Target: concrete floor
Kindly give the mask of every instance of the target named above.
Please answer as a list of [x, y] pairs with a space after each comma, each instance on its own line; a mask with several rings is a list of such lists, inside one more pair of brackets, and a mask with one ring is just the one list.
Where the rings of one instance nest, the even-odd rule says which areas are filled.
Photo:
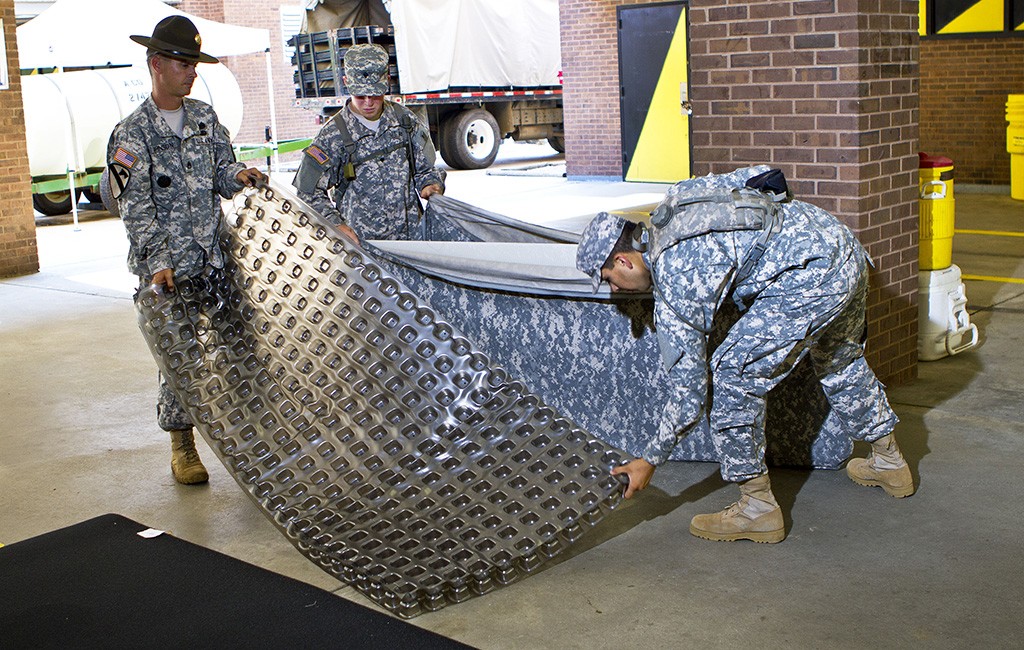
[[[693, 514], [717, 510], [734, 500], [735, 488], [720, 481], [715, 464], [671, 463], [658, 471], [650, 489], [621, 507], [566, 556], [534, 576], [490, 594], [413, 619], [412, 623], [481, 648], [555, 648], [694, 647], [715, 648], [1020, 647], [1024, 606], [1024, 556], [1021, 552], [1024, 490], [1020, 467], [1024, 451], [1024, 389], [1020, 381], [1024, 350], [1024, 283], [967, 282], [970, 312], [981, 333], [980, 346], [956, 356], [920, 364], [918, 381], [889, 390], [902, 424], [896, 432], [921, 486], [917, 495], [900, 501], [851, 483], [842, 471], [773, 470], [774, 487], [786, 514], [788, 537], [783, 544], [715, 543], [692, 538], [686, 529]], [[155, 366], [137, 328], [130, 296], [134, 280], [124, 269], [126, 244], [121, 223], [103, 212], [82, 212], [79, 230], [66, 219], [39, 219], [40, 273], [0, 281], [0, 543], [9, 544], [111, 511], [183, 538], [368, 605], [369, 601], [307, 561], [252, 504], [202, 442], [211, 482], [198, 488], [176, 485], [169, 472], [169, 442], [154, 421]], [[504, 213], [559, 221], [571, 206], [583, 213], [645, 202], [664, 188], [616, 183], [570, 183], [557, 176], [518, 177], [461, 171], [450, 176], [449, 195]], [[1024, 238], [957, 235], [953, 260], [967, 273], [1024, 278]], [[1024, 203], [1002, 195], [957, 192], [957, 227], [1024, 232]], [[522, 149], [504, 165], [547, 164], [551, 152]]]

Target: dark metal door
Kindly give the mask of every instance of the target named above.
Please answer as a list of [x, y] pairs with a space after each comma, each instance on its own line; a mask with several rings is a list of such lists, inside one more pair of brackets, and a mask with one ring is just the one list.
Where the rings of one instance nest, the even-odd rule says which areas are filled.
[[623, 159], [623, 178], [628, 181], [674, 182], [690, 177], [691, 161], [688, 86], [687, 2], [672, 2], [659, 4], [621, 7], [617, 10]]

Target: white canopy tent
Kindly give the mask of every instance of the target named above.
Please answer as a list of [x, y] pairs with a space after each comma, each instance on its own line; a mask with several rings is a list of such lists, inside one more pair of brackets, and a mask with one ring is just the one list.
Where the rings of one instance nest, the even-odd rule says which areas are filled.
[[[275, 101], [273, 88], [269, 30], [225, 24], [197, 17], [167, 5], [159, 0], [57, 0], [53, 5], [16, 29], [20, 69], [54, 68], [60, 71], [70, 68], [80, 68], [144, 64], [146, 49], [130, 39], [131, 35], [151, 35], [156, 24], [168, 15], [183, 15], [194, 22], [203, 40], [201, 51], [217, 57], [265, 52], [274, 169], [279, 165]], [[77, 210], [74, 175], [77, 170], [68, 168], [68, 181], [72, 198], [72, 212], [77, 226]], [[72, 152], [81, 145], [71, 141]]]
[[17, 29], [19, 64], [21, 69], [85, 67], [134, 64], [145, 60], [145, 48], [129, 39], [130, 34], [150, 36], [157, 22], [170, 15], [185, 15], [195, 23], [203, 39], [202, 51], [217, 57], [269, 51], [270, 43], [269, 30], [229, 25], [196, 17], [169, 6], [157, 0], [57, 0], [53, 5]]

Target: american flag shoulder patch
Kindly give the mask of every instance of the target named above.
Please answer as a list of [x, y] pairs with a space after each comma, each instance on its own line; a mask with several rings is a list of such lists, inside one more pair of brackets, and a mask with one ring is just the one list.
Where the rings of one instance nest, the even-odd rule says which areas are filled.
[[131, 169], [137, 160], [137, 157], [123, 148], [119, 147], [116, 151], [113, 157], [113, 161], [120, 163], [130, 169]]
[[328, 155], [320, 148], [315, 145], [311, 145], [304, 151], [319, 164], [323, 165], [327, 163], [329, 159]]

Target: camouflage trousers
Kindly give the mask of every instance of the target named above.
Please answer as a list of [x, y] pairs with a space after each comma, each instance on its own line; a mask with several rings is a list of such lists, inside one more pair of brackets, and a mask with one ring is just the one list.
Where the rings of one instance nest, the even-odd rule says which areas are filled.
[[163, 374], [159, 372], [159, 386], [157, 404], [157, 417], [158, 425], [165, 431], [188, 430], [192, 429], [193, 425], [191, 418], [167, 382]]
[[[158, 426], [165, 431], [189, 430], [193, 428], [192, 420], [184, 407], [180, 402], [168, 383], [162, 372], [158, 372], [157, 413], [157, 420]], [[139, 289], [132, 300], [137, 299], [138, 293], [149, 285], [149, 279], [140, 276]], [[210, 273], [209, 266], [205, 273]]]
[[[787, 376], [807, 355], [831, 408], [822, 427], [822, 435], [846, 435], [855, 440], [874, 441], [892, 432], [899, 420], [888, 403], [884, 388], [864, 359], [863, 337], [867, 287], [866, 265], [853, 263], [841, 282], [833, 296], [817, 294], [810, 298], [786, 291], [773, 292], [773, 296], [757, 298], [731, 329], [725, 340], [713, 353], [711, 363], [713, 401], [710, 411], [712, 435], [724, 480], [742, 481], [765, 473], [765, 432], [766, 394]], [[802, 329], [807, 333], [798, 339], [794, 333]]]

